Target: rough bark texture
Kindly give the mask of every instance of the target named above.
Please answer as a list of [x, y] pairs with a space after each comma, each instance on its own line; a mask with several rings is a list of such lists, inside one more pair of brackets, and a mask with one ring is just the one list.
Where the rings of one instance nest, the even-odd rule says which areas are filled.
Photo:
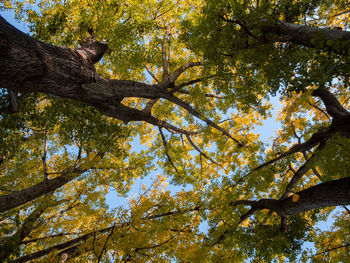
[[187, 103], [174, 96], [171, 91], [174, 87], [174, 83], [183, 72], [192, 67], [201, 66], [201, 62], [190, 62], [167, 74], [167, 78], [158, 84], [154, 85], [128, 80], [106, 79], [96, 73], [93, 64], [101, 58], [106, 50], [106, 46], [90, 41], [87, 45], [75, 50], [53, 46], [34, 39], [18, 30], [9, 24], [0, 16], [0, 51], [2, 55], [0, 59], [0, 88], [5, 88], [9, 90], [22, 93], [39, 92], [54, 95], [59, 97], [75, 99], [94, 107], [106, 115], [126, 122], [133, 121], [145, 121], [151, 124], [184, 134], [194, 134], [174, 126], [151, 115], [150, 110], [144, 111], [129, 107], [121, 103], [123, 98], [130, 97], [153, 99], [165, 99], [183, 108], [190, 114], [200, 119], [221, 132], [242, 146], [244, 145], [219, 126], [196, 110]]
[[298, 197], [293, 200], [293, 196], [283, 199], [278, 200], [274, 199], [262, 199], [258, 201], [244, 200], [238, 200], [231, 203], [232, 206], [243, 205], [248, 205], [252, 207], [250, 211], [256, 211], [264, 209], [268, 209], [274, 211], [282, 217], [286, 217], [292, 215], [299, 214], [310, 210], [332, 206], [350, 205], [350, 177], [340, 179], [327, 182], [316, 185], [296, 193], [293, 194]]
[[[341, 53], [345, 54], [349, 51], [350, 47], [350, 32], [337, 29], [322, 28], [318, 28], [290, 23], [282, 21], [277, 21], [274, 27], [265, 30], [276, 33], [280, 37], [277, 41], [286, 42], [291, 42], [300, 45], [308, 47], [317, 48], [324, 48], [328, 50], [331, 50], [337, 53]], [[338, 40], [342, 42], [341, 48], [335, 48], [335, 44], [331, 42], [334, 40]]]
[[350, 205], [350, 177], [341, 179], [335, 180], [319, 184], [306, 189], [296, 193], [300, 198], [294, 202], [292, 196], [282, 200], [274, 200], [268, 199], [262, 200], [258, 202], [258, 206], [261, 206], [263, 208], [267, 208], [275, 211], [282, 216], [286, 216], [293, 215], [305, 212], [310, 210], [327, 207], [333, 206]]
[[19, 92], [41, 92], [67, 98], [75, 99], [86, 103], [98, 109], [109, 116], [115, 117], [124, 121], [141, 120], [146, 117], [137, 110], [128, 108], [120, 103], [123, 97], [136, 97], [153, 98], [158, 97], [157, 91], [157, 87], [138, 82], [123, 80], [107, 80], [96, 74], [95, 70], [92, 64], [102, 57], [106, 49], [104, 45], [99, 45], [95, 43], [90, 43], [85, 47], [74, 50], [67, 48], [62, 48], [53, 46], [34, 39], [18, 30], [9, 24], [0, 16], [0, 51], [2, 55], [0, 59], [0, 87]]
[[32, 186], [19, 191], [15, 191], [7, 195], [0, 196], [0, 213], [19, 206], [35, 199], [46, 194], [53, 192], [64, 185], [73, 180], [89, 169], [97, 163], [103, 158], [104, 153], [98, 153], [95, 157], [90, 163], [87, 161], [90, 165], [88, 168], [83, 162], [79, 167], [70, 167], [63, 171], [61, 175], [55, 178], [47, 180]]

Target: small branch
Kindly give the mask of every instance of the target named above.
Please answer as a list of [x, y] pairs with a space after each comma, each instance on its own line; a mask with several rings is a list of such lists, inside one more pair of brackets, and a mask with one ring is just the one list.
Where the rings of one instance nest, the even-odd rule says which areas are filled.
[[72, 233], [66, 232], [68, 233], [61, 233], [53, 235], [42, 237], [34, 239], [24, 241], [20, 242], [21, 246], [23, 243], [23, 245], [31, 243], [42, 240], [46, 240], [44, 239], [59, 237], [69, 235], [77, 235], [77, 233]]
[[285, 192], [280, 199], [281, 200], [287, 198], [292, 191], [295, 186], [302, 176], [307, 173], [311, 168], [312, 170], [310, 163], [312, 163], [317, 153], [322, 150], [325, 146], [325, 143], [321, 143], [311, 157], [308, 159], [306, 161], [297, 171], [292, 178], [289, 184], [288, 184]]
[[100, 254], [98, 258], [98, 261], [97, 262], [99, 263], [102, 257], [104, 250], [106, 249], [107, 243], [109, 239], [112, 235], [115, 227], [115, 224], [114, 224], [111, 229], [109, 235], [107, 237], [102, 249]]
[[313, 255], [309, 258], [312, 258], [316, 256], [324, 254], [329, 252], [335, 250], [342, 248], [348, 247], [350, 246], [350, 242], [349, 244], [347, 244], [340, 246], [332, 248], [316, 254]]
[[328, 120], [332, 120], [331, 119], [327, 113], [327, 112], [320, 108], [316, 105], [309, 102], [308, 104], [314, 108], [318, 110], [324, 114], [328, 119]]
[[180, 89], [185, 87], [188, 86], [195, 84], [204, 80], [202, 78], [198, 78], [198, 79], [193, 80], [183, 83], [180, 84], [176, 86], [175, 87], [172, 91], [172, 92], [176, 92], [180, 90]]
[[189, 142], [195, 150], [197, 150], [200, 154], [202, 156], [209, 160], [213, 163], [217, 165], [220, 165], [211, 158], [204, 153], [199, 149], [200, 148], [196, 146], [188, 134], [186, 134], [186, 137]]
[[162, 55], [163, 73], [163, 80], [161, 81], [168, 82], [169, 76], [169, 58], [167, 55], [167, 46], [169, 39], [169, 29], [168, 25], [165, 29], [165, 33], [162, 45]]
[[46, 164], [47, 150], [47, 131], [45, 131], [45, 134], [44, 151], [42, 158], [43, 170], [44, 177], [44, 181], [48, 181], [47, 162]]
[[162, 131], [161, 127], [158, 127], [163, 143], [165, 149], [165, 153], [168, 160], [171, 165], [172, 165], [176, 172], [177, 173], [178, 171], [176, 167], [172, 161], [167, 149], [167, 142], [165, 137]]
[[253, 207], [240, 217], [240, 220], [238, 224], [240, 224], [247, 219], [256, 212], [262, 209], [260, 208]]
[[253, 169], [252, 171], [256, 171], [270, 164], [272, 164], [281, 159], [288, 156], [298, 152], [306, 151], [312, 148], [318, 144], [327, 141], [331, 135], [330, 136], [329, 130], [327, 127], [326, 129], [322, 129], [311, 136], [311, 138], [307, 141], [305, 143], [293, 145], [290, 149], [269, 161], [262, 164]]
[[205, 122], [210, 126], [221, 132], [228, 137], [238, 144], [241, 147], [246, 146], [246, 145], [230, 135], [227, 131], [209, 119], [205, 117], [199, 112], [192, 107], [187, 103], [171, 94], [163, 94], [162, 97], [172, 102], [181, 107], [187, 111], [194, 116], [200, 119]]
[[147, 71], [154, 80], [158, 83], [160, 83], [160, 82], [156, 76], [151, 72], [149, 68], [145, 65], [146, 66], [144, 66]]
[[[78, 150], [77, 158], [76, 158], [75, 162], [75, 166], [80, 162], [82, 153], [82, 144], [80, 143], [78, 147], [79, 147]], [[52, 174], [51, 172], [50, 174]]]
[[200, 62], [188, 62], [175, 70], [169, 77], [169, 82], [171, 83], [175, 83], [175, 82], [179, 77], [182, 73], [184, 73], [187, 69], [198, 66], [200, 66], [203, 64]]
[[[226, 99], [228, 97], [226, 96], [221, 96], [216, 94], [210, 93], [208, 93], [204, 95], [205, 97], [210, 98], [222, 99]], [[190, 92], [183, 90], [176, 90], [176, 92], [183, 94], [190, 95]]]

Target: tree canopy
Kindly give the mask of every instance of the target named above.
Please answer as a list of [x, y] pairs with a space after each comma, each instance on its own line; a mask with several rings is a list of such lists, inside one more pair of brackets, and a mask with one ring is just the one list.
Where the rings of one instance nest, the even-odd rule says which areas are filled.
[[[66, 0], [20, 1], [0, 0], [0, 10], [12, 9], [16, 17], [29, 25], [30, 34], [22, 33], [0, 16], [0, 131], [2, 139], [0, 153], [0, 262], [245, 262], [345, 262], [349, 260], [350, 230], [350, 179], [349, 175], [350, 151], [349, 73], [350, 69], [350, 4], [343, 0], [272, 0], [186, 1], [164, 0]], [[128, 205], [112, 205], [106, 198], [111, 192], [126, 199], [136, 179], [149, 178], [150, 174], [158, 174], [154, 180], [140, 189], [139, 194], [129, 199]], [[273, 116], [281, 126], [268, 142], [261, 141], [257, 128]], [[319, 223], [330, 216], [334, 216], [332, 229], [320, 229]], [[271, 105], [272, 97], [279, 97], [280, 105]], [[279, 108], [277, 116], [272, 115], [272, 107]], [[178, 187], [173, 191], [166, 187], [169, 183]], [[143, 146], [141, 150], [134, 146], [139, 141]]]

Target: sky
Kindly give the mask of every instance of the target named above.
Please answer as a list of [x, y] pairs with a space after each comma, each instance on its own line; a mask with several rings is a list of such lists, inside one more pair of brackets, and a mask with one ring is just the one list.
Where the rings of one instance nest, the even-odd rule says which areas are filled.
[[[282, 126], [276, 121], [280, 107], [279, 97], [274, 97], [271, 101], [273, 108], [271, 112], [273, 117], [267, 119], [263, 121], [263, 125], [256, 128], [255, 131], [259, 133], [261, 141], [267, 144], [271, 144], [271, 138], [276, 134], [276, 130]], [[112, 191], [106, 197], [108, 205], [112, 208], [120, 205], [126, 208], [129, 198], [139, 194], [142, 190], [142, 184], [149, 185], [153, 182], [157, 175], [160, 171], [158, 170], [153, 172], [145, 178], [136, 180], [129, 193], [127, 198], [123, 197], [119, 197], [117, 193]], [[25, 23], [16, 21], [14, 17], [13, 11], [5, 11], [1, 10], [0, 13], [8, 22], [16, 27], [20, 30], [27, 33], [29, 32], [29, 27]], [[142, 150], [145, 146], [142, 146], [138, 137], [136, 137], [133, 142], [132, 147], [132, 151], [138, 151]], [[327, 221], [323, 221], [318, 224], [319, 228], [326, 230], [329, 228], [333, 221], [332, 217], [329, 217]], [[168, 189], [173, 193], [180, 191], [183, 187], [176, 186], [169, 184]], [[204, 222], [201, 229], [204, 233], [208, 229]], [[307, 247], [312, 248], [311, 244], [306, 244], [303, 246]]]
[[[270, 138], [274, 135], [276, 130], [281, 126], [277, 123], [275, 119], [276, 119], [279, 107], [280, 106], [278, 97], [276, 97], [271, 99], [273, 106], [272, 113], [272, 117], [264, 120], [262, 126], [256, 127], [255, 131], [260, 134], [260, 140], [267, 144], [271, 142]], [[141, 179], [137, 179], [128, 194], [129, 198], [139, 194], [142, 188], [142, 184], [150, 185], [154, 180], [160, 172], [159, 170], [155, 170], [150, 175], [145, 178]], [[29, 33], [29, 29], [28, 25], [15, 19], [14, 16], [14, 12], [11, 10], [1, 10], [0, 13], [7, 21], [18, 29], [25, 33]], [[111, 208], [122, 205], [122, 206], [126, 207], [128, 202], [128, 198], [120, 197], [118, 195], [113, 189], [107, 196], [107, 202]], [[135, 137], [132, 146], [132, 150], [138, 152], [146, 147], [142, 146], [138, 137]], [[175, 193], [182, 190], [183, 187], [175, 186], [169, 183], [168, 188], [172, 193]]]

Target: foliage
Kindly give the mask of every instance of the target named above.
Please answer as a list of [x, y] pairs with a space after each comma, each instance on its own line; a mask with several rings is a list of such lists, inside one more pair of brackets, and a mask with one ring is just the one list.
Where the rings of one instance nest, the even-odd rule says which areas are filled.
[[[14, 8], [18, 18], [29, 24], [31, 36], [54, 45], [74, 49], [84, 44], [89, 38], [108, 44], [108, 50], [95, 68], [98, 74], [108, 79], [125, 79], [161, 85], [170, 73], [189, 62], [201, 62], [185, 70], [168, 90], [226, 131], [243, 145], [238, 144], [184, 108], [165, 99], [156, 99], [151, 110], [154, 116], [192, 133], [176, 133], [170, 129], [158, 128], [143, 122], [123, 123], [79, 102], [44, 94], [19, 94], [20, 106], [16, 113], [10, 110], [8, 90], [2, 87], [0, 97], [0, 131], [2, 139], [0, 150], [0, 195], [4, 196], [67, 175], [68, 181], [55, 190], [0, 214], [0, 260], [45, 262], [63, 260], [67, 257], [70, 262], [238, 262], [249, 261], [255, 262], [316, 261], [345, 262], [349, 242], [349, 211], [335, 213], [334, 226], [330, 231], [317, 230], [317, 223], [327, 218], [335, 207], [316, 209], [287, 217], [287, 231], [281, 231], [281, 215], [266, 209], [259, 209], [245, 218], [247, 211], [245, 205], [235, 204], [237, 200], [281, 199], [322, 182], [348, 177], [350, 141], [339, 133], [306, 149], [287, 154], [293, 145], [302, 145], [319, 132], [326, 131], [335, 125], [326, 103], [312, 94], [319, 86], [333, 93], [344, 109], [349, 107], [349, 53], [339, 52], [345, 45], [341, 39], [331, 40], [336, 52], [322, 48], [328, 40], [323, 34], [314, 40], [313, 48], [282, 40], [271, 30], [279, 20], [316, 27], [341, 27], [344, 31], [349, 29], [349, 5], [344, 1], [317, 0], [313, 1], [238, 1], [194, 1], [74, 0], [12, 1], [2, 0], [1, 9]], [[260, 141], [256, 128], [272, 115], [270, 99], [277, 94], [280, 99], [279, 112], [275, 117], [280, 126], [270, 143]], [[135, 96], [123, 99], [123, 104], [141, 110], [153, 100]], [[305, 165], [306, 171], [288, 193], [286, 189], [294, 176]], [[142, 178], [148, 183], [133, 197], [130, 188]], [[312, 242], [317, 255], [304, 246], [303, 242]], [[142, 147], [134, 147], [139, 138]], [[118, 203], [127, 199], [128, 205]], [[157, 178], [150, 179], [156, 172]]]

